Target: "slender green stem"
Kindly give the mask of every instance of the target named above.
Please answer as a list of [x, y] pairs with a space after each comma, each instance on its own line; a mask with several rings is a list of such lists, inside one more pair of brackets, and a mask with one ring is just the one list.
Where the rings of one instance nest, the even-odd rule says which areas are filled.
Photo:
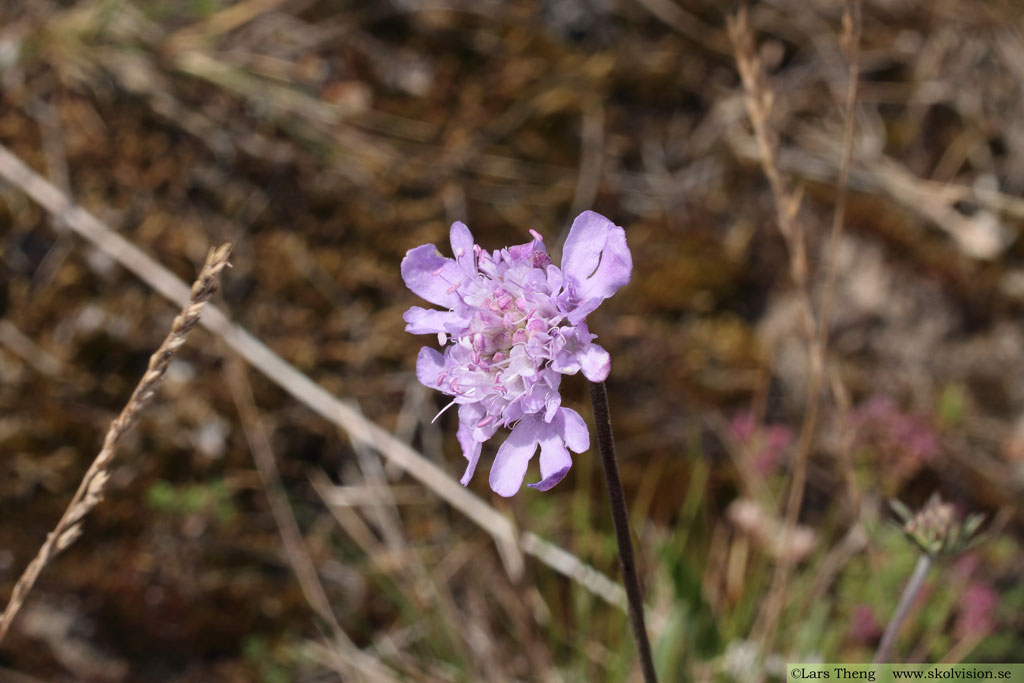
[[601, 455], [617, 539], [624, 586], [628, 600], [630, 622], [645, 683], [657, 683], [650, 645], [644, 621], [644, 607], [640, 589], [623, 490], [616, 461], [607, 392], [603, 383], [590, 382], [590, 394], [594, 413], [599, 449]]
[[926, 576], [932, 565], [932, 557], [925, 552], [919, 558], [912, 574], [905, 587], [897, 607], [889, 623], [886, 628], [874, 658], [874, 663], [887, 662], [896, 637], [907, 617], [924, 583]]

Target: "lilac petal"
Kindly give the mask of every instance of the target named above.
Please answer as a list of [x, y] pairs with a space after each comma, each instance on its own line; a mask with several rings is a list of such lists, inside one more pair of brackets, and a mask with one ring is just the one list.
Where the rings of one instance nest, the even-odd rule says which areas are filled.
[[457, 438], [462, 448], [463, 454], [469, 463], [460, 482], [464, 486], [468, 485], [474, 473], [480, 457], [482, 446], [482, 441], [476, 440], [473, 435], [474, 425], [482, 418], [484, 410], [479, 404], [464, 404], [459, 406], [459, 426], [457, 432]]
[[605, 300], [601, 297], [594, 297], [584, 299], [578, 302], [566, 316], [569, 323], [575, 325], [580, 323]]
[[472, 267], [474, 255], [474, 246], [472, 234], [466, 225], [461, 222], [456, 222], [452, 224], [450, 231], [450, 241], [453, 253], [458, 263], [462, 266], [467, 266]]
[[468, 448], [464, 448], [463, 453], [465, 458], [469, 461], [463, 475], [460, 479], [460, 483], [464, 486], [468, 486], [474, 474], [481, 455], [482, 447], [482, 442], [472, 442]]
[[562, 263], [563, 276], [575, 283], [578, 299], [583, 300], [595, 298], [603, 299], [609, 297], [620, 287], [629, 282], [632, 269], [632, 258], [626, 242], [624, 230], [603, 216], [591, 211], [585, 211], [576, 218], [571, 228], [564, 247]]
[[546, 272], [547, 266], [551, 264], [550, 257], [547, 255], [546, 248], [543, 242], [535, 237], [534, 241], [527, 243], [508, 247], [507, 250], [510, 259], [513, 263], [527, 265], [531, 268], [540, 270], [540, 274], [542, 279], [546, 278]]
[[546, 383], [539, 381], [531, 386], [522, 398], [522, 406], [524, 411], [529, 414], [534, 414], [545, 410], [548, 403], [556, 392]]
[[522, 419], [525, 415], [518, 401], [509, 404], [504, 409], [501, 414], [502, 425], [512, 425], [517, 421]]
[[602, 347], [596, 344], [589, 344], [588, 348], [578, 356], [581, 368], [584, 375], [587, 379], [593, 382], [602, 382], [608, 377], [611, 365], [609, 353]]
[[541, 451], [540, 460], [541, 481], [527, 485], [542, 491], [549, 490], [562, 480], [571, 468], [572, 462], [569, 450], [579, 453], [586, 451], [589, 447], [589, 431], [583, 418], [573, 410], [566, 408], [561, 408], [549, 425], [543, 425], [539, 431]]
[[532, 264], [533, 243], [524, 243], [526, 244], [514, 245], [507, 247], [508, 256], [510, 261], [515, 264]]
[[530, 461], [536, 450], [538, 443], [538, 427], [534, 417], [526, 416], [515, 426], [496, 454], [490, 473], [489, 482], [492, 490], [504, 497], [511, 497], [520, 489]]
[[561, 270], [557, 267], [553, 265], [549, 265], [546, 270], [546, 283], [550, 292], [557, 292], [562, 288], [563, 276]]
[[493, 419], [485, 424], [481, 425], [482, 418], [486, 415], [486, 412], [481, 412], [481, 418], [474, 419], [470, 427], [470, 433], [474, 441], [478, 443], [482, 443], [490, 439], [497, 430], [500, 425], [500, 419]]
[[568, 448], [575, 453], [582, 453], [588, 450], [590, 445], [590, 437], [589, 430], [583, 418], [574, 410], [562, 407], [559, 411], [560, 424], [555, 424]]
[[401, 274], [409, 289], [422, 298], [432, 303], [449, 308], [454, 308], [459, 301], [453, 286], [462, 282], [465, 277], [453, 260], [442, 256], [435, 246], [427, 244], [417, 247], [408, 251], [401, 264]]
[[[591, 345], [591, 340], [597, 337], [590, 333], [586, 324], [581, 322], [574, 328], [566, 328], [561, 337], [560, 342], [556, 347], [555, 355], [551, 365], [552, 369], [563, 374], [574, 374], [580, 370], [584, 361], [584, 357]], [[588, 375], [588, 380], [592, 378]]]
[[580, 369], [580, 364], [578, 355], [567, 351], [560, 351], [552, 361], [550, 367], [557, 372], [564, 374], [571, 375], [576, 374]]
[[541, 481], [527, 485], [541, 491], [549, 490], [561, 481], [569, 471], [572, 465], [572, 459], [562, 439], [552, 431], [546, 434], [540, 441], [541, 450], [540, 459]]
[[414, 334], [434, 334], [441, 332], [452, 334], [458, 334], [468, 325], [465, 319], [461, 314], [451, 311], [443, 311], [413, 306], [402, 315], [407, 324], [405, 331]]
[[440, 379], [444, 369], [444, 359], [443, 355], [434, 349], [427, 347], [420, 348], [417, 358], [416, 369], [417, 377], [422, 384], [429, 388], [444, 391], [440, 384]]
[[554, 419], [561, 404], [561, 398], [557, 392], [550, 396], [545, 404], [544, 421], [550, 423]]

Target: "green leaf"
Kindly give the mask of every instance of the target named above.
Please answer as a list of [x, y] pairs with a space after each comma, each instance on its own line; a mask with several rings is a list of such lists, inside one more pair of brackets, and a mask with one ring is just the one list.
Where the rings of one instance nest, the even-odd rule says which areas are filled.
[[671, 575], [677, 605], [684, 616], [685, 626], [683, 630], [687, 649], [692, 651], [699, 657], [706, 660], [722, 652], [721, 637], [712, 610], [703, 595], [700, 580], [684, 557], [675, 554], [669, 546], [662, 549], [662, 559]]
[[891, 499], [889, 502], [890, 507], [893, 511], [901, 520], [903, 524], [905, 524], [915, 517], [913, 513], [907, 506], [897, 499]]

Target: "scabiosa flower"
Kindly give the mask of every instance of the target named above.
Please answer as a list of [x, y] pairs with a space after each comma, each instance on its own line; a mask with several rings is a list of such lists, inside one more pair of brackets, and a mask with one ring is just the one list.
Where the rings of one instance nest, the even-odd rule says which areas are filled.
[[532, 242], [489, 252], [476, 245], [468, 228], [461, 221], [451, 225], [450, 238], [454, 259], [444, 257], [432, 244], [411, 249], [401, 263], [402, 278], [413, 293], [446, 310], [412, 307], [405, 313], [406, 331], [416, 334], [436, 334], [445, 353], [424, 346], [417, 357], [417, 376], [422, 383], [453, 398], [443, 411], [457, 404], [459, 417], [458, 440], [468, 464], [460, 483], [467, 485], [475, 470], [483, 444], [501, 427], [511, 427], [511, 432], [496, 454], [489, 479], [492, 490], [508, 498], [520, 489], [530, 462], [539, 445], [541, 481], [528, 485], [546, 492], [564, 478], [572, 464], [570, 452], [581, 453], [589, 449], [589, 432], [583, 419], [576, 411], [561, 406], [560, 375], [581, 372], [590, 381], [601, 382], [610, 374], [610, 354], [594, 342], [584, 318], [631, 278], [632, 260], [623, 229], [597, 213], [588, 211], [575, 218], [564, 247], [561, 268], [552, 264], [540, 234], [531, 229]]

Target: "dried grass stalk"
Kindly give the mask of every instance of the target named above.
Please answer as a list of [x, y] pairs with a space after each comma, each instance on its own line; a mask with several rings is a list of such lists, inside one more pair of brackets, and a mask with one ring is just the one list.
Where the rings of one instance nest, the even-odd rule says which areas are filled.
[[[522, 578], [525, 567], [523, 553], [531, 555], [550, 567], [572, 579], [598, 572], [564, 549], [540, 538], [521, 535], [512, 521], [407, 444], [363, 416], [349, 405], [324, 389], [278, 355], [247, 330], [233, 322], [215, 306], [209, 306], [200, 322], [230, 348], [278, 386], [319, 415], [352, 435], [363, 435], [367, 444], [429, 489], [491, 535], [510, 578], [516, 583]], [[19, 188], [51, 214], [61, 218], [70, 229], [96, 246], [163, 296], [182, 305], [188, 300], [188, 287], [166, 268], [87, 211], [71, 202], [70, 198], [0, 144], [0, 178]], [[625, 605], [624, 594], [620, 590], [594, 593], [616, 607]], [[590, 590], [615, 584], [605, 576], [605, 580], [580, 584]]]
[[[735, 60], [744, 88], [746, 109], [760, 153], [762, 169], [771, 187], [779, 230], [787, 246], [791, 278], [795, 286], [807, 343], [810, 369], [807, 390], [805, 411], [796, 452], [795, 466], [786, 506], [783, 545], [795, 529], [804, 495], [810, 457], [818, 421], [819, 401], [825, 370], [837, 255], [845, 217], [847, 189], [852, 154], [853, 132], [859, 73], [859, 45], [861, 33], [861, 0], [845, 0], [841, 41], [848, 54], [850, 64], [848, 85], [844, 106], [844, 135], [837, 185], [838, 191], [826, 259], [826, 285], [821, 308], [816, 315], [813, 305], [804, 227], [798, 219], [802, 194], [779, 169], [779, 136], [772, 123], [772, 113], [775, 95], [766, 77], [744, 6], [728, 23], [728, 32], [733, 45]], [[771, 646], [785, 601], [787, 584], [794, 564], [791, 557], [783, 555], [776, 566], [768, 596], [764, 603], [754, 630], [764, 649]]]
[[0, 619], [0, 642], [4, 637], [42, 570], [50, 560], [74, 542], [82, 534], [82, 521], [102, 499], [110, 474], [109, 467], [114, 458], [117, 446], [123, 437], [136, 423], [140, 414], [151, 401], [175, 353], [185, 342], [188, 335], [198, 322], [201, 311], [217, 289], [217, 278], [227, 262], [232, 245], [226, 244], [210, 251], [198, 278], [192, 286], [190, 300], [173, 322], [171, 330], [158, 349], [150, 358], [147, 370], [119, 415], [110, 425], [100, 451], [85, 474], [72, 500], [54, 529], [47, 537], [37, 554], [16, 583], [10, 600]]
[[359, 650], [337, 620], [302, 533], [289, 504], [276, 462], [275, 456], [255, 403], [244, 363], [236, 357], [229, 360], [225, 375], [256, 465], [281, 538], [286, 557], [294, 572], [306, 601], [329, 632], [325, 637], [328, 646], [332, 648], [336, 668], [348, 678], [386, 683], [397, 680], [384, 663], [372, 655]]

